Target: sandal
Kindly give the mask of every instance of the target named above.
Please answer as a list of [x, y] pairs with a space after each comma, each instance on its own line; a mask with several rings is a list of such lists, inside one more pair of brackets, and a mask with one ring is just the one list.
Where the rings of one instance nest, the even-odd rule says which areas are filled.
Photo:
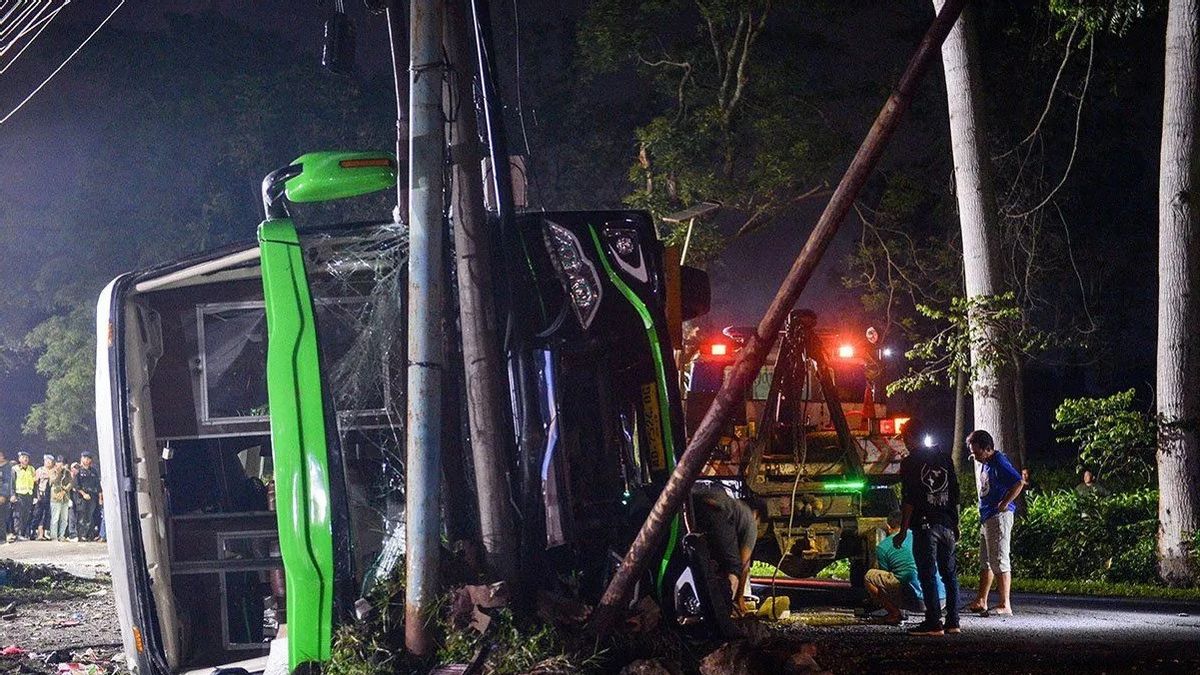
[[974, 602], [963, 608], [967, 611], [975, 613], [988, 613], [988, 608], [982, 605], [977, 602]]

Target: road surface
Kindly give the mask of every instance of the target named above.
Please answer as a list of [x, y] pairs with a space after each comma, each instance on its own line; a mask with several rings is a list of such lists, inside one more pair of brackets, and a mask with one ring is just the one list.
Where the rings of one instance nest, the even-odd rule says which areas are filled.
[[[795, 612], [783, 633], [817, 643], [817, 661], [825, 668], [844, 673], [913, 673], [936, 672], [1000, 673], [1117, 672], [1165, 672], [1200, 673], [1200, 603], [1136, 599], [1095, 598], [1015, 594], [1013, 601], [1015, 614], [1010, 617], [963, 615], [961, 635], [938, 637], [909, 637], [903, 628], [870, 624], [854, 616], [854, 611], [827, 604], [846, 600], [843, 593], [819, 591], [793, 595]], [[909, 627], [920, 620], [920, 616], [911, 616]]]

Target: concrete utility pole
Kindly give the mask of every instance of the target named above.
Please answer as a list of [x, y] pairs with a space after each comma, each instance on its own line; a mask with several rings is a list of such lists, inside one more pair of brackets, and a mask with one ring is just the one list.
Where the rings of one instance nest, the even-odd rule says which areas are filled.
[[453, 220], [462, 343], [471, 442], [481, 534], [489, 563], [501, 579], [513, 583], [516, 579], [516, 539], [509, 486], [507, 479], [505, 369], [501, 355], [493, 297], [492, 247], [484, 201], [480, 143], [475, 114], [473, 76], [475, 60], [469, 36], [473, 33], [463, 3], [451, 3], [446, 10], [445, 42], [452, 69], [449, 92], [457, 107], [451, 113], [452, 168], [451, 216]]
[[696, 478], [707, 461], [723, 422], [758, 373], [789, 312], [809, 279], [877, 162], [903, 114], [911, 104], [917, 85], [929, 67], [967, 0], [948, 0], [926, 33], [893, 92], [881, 110], [763, 318], [745, 348], [741, 350], [730, 374], [726, 379], [655, 503], [651, 512], [606, 590], [593, 617], [593, 628], [603, 636], [613, 628], [621, 607], [640, 578], [651, 553], [661, 541], [674, 514], [679, 510]]
[[[403, 9], [400, 0], [388, 0], [386, 6], [386, 16], [395, 87], [396, 109], [396, 154], [397, 162], [402, 163], [405, 157], [408, 139], [407, 118], [405, 106], [406, 79], [402, 79], [402, 40], [404, 32]], [[407, 197], [408, 187], [407, 183], [397, 180], [397, 204], [393, 215], [395, 222], [399, 223], [407, 215], [408, 201]]]
[[441, 389], [444, 361], [442, 326], [444, 273], [442, 235], [444, 123], [441, 102], [443, 74], [442, 35], [444, 4], [441, 0], [412, 0], [411, 5], [409, 127], [409, 307], [406, 452], [406, 545], [405, 645], [410, 652], [420, 656], [431, 654], [435, 645], [426, 619], [438, 593], [438, 568], [440, 539]]

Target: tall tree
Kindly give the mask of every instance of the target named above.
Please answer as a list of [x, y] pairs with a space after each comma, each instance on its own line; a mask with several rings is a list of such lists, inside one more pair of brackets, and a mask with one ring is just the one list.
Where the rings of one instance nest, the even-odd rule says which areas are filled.
[[[980, 97], [980, 84], [973, 21], [973, 6], [968, 6], [942, 46], [956, 184], [956, 192], [962, 237], [964, 276], [968, 302], [999, 295], [1004, 291], [999, 258], [999, 236], [996, 204]], [[969, 315], [971, 332], [972, 384], [975, 425], [993, 433], [1000, 449], [1011, 452], [1018, 448], [1016, 407], [1010, 364], [1003, 359], [989, 359], [981, 347], [989, 343], [997, 343], [999, 337], [991, 334], [993, 328]], [[934, 0], [935, 9], [940, 11], [945, 0]]]
[[1197, 85], [1200, 78], [1200, 0], [1170, 0], [1167, 20], [1163, 114], [1159, 188], [1159, 272], [1157, 373], [1157, 402], [1160, 424], [1157, 460], [1160, 495], [1157, 551], [1160, 577], [1173, 586], [1196, 581], [1197, 571], [1189, 559], [1189, 543], [1200, 524], [1200, 394], [1200, 340], [1194, 330], [1198, 319], [1197, 296], [1200, 292], [1200, 193], [1200, 146], [1196, 138], [1200, 108]]

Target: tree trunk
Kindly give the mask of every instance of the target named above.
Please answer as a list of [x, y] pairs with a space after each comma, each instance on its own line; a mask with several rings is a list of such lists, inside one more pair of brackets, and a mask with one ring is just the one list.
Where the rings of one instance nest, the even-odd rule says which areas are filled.
[[[996, 295], [1004, 290], [999, 260], [999, 231], [996, 225], [997, 212], [986, 145], [987, 138], [978, 95], [979, 84], [973, 22], [973, 6], [967, 5], [942, 47], [955, 173], [956, 192], [963, 242], [965, 286], [968, 298]], [[991, 335], [988, 328], [970, 317], [973, 371], [972, 388], [975, 427], [991, 432], [1000, 451], [1013, 452], [1017, 446], [1016, 413], [1010, 375], [1006, 363], [982, 363], [977, 346], [981, 340], [992, 342], [999, 336]], [[945, 0], [934, 0], [933, 4], [939, 12]]]
[[472, 31], [461, 3], [447, 3], [446, 16], [445, 47], [452, 64], [451, 90], [458, 110], [451, 110], [451, 160], [453, 169], [451, 207], [456, 249], [462, 344], [471, 443], [481, 535], [490, 567], [503, 579], [513, 584], [516, 573], [516, 540], [507, 475], [505, 376], [494, 305], [492, 260], [493, 252], [484, 201], [480, 146], [474, 106], [472, 50], [468, 38]]
[[954, 430], [950, 445], [955, 473], [961, 476], [968, 468], [965, 464], [966, 457], [963, 448], [963, 444], [967, 431], [967, 410], [966, 405], [969, 377], [967, 372], [959, 370], [956, 377], [955, 396]]
[[1025, 467], [1027, 463], [1027, 439], [1025, 417], [1025, 404], [1024, 375], [1023, 364], [1018, 360], [1014, 360], [1012, 378], [1014, 397], [1014, 408], [1016, 415], [1016, 439], [1015, 456], [1017, 460], [1016, 468], [1020, 469]]
[[1200, 357], [1195, 329], [1198, 318], [1196, 295], [1200, 292], [1197, 243], [1200, 155], [1196, 137], [1198, 116], [1197, 78], [1200, 67], [1200, 0], [1171, 0], [1167, 20], [1163, 125], [1160, 166], [1159, 221], [1159, 302], [1157, 357], [1157, 407], [1160, 418], [1158, 451], [1159, 525], [1157, 548], [1160, 577], [1170, 585], [1185, 585], [1197, 579], [1197, 570], [1189, 561], [1187, 544], [1200, 522], [1200, 440], [1196, 431], [1200, 415], [1199, 369]]

